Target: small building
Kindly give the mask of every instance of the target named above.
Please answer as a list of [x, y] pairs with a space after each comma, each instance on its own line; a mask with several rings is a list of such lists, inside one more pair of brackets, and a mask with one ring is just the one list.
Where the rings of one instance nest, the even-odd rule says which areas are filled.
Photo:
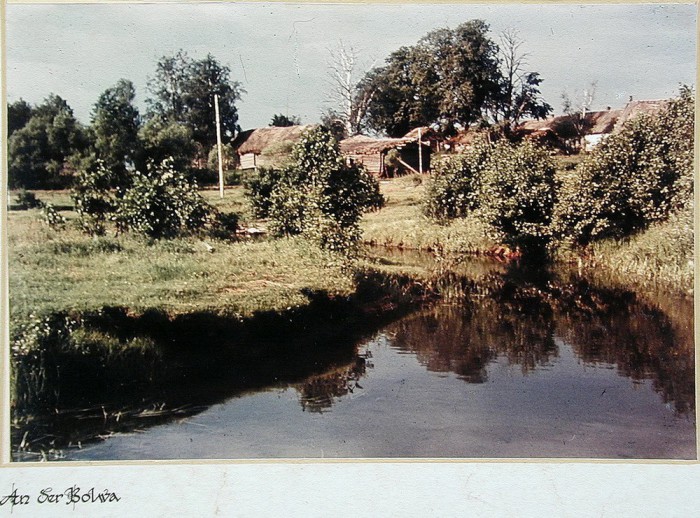
[[316, 126], [312, 125], [296, 125], [285, 127], [267, 127], [249, 130], [239, 133], [232, 142], [232, 146], [238, 157], [240, 169], [254, 169], [261, 166], [268, 167], [282, 166], [288, 161], [292, 148], [304, 132]]
[[615, 133], [621, 131], [624, 124], [642, 114], [653, 115], [659, 114], [662, 110], [668, 106], [669, 102], [666, 100], [642, 100], [638, 101], [630, 100], [621, 111], [612, 132]]
[[428, 142], [422, 142], [420, 152], [417, 138], [374, 138], [363, 135], [357, 135], [340, 141], [340, 149], [347, 162], [362, 164], [368, 172], [379, 177], [388, 177], [410, 173], [427, 172], [430, 168], [431, 147]]
[[612, 134], [618, 120], [623, 110], [613, 110], [609, 109], [602, 111], [597, 111], [587, 112], [584, 127], [586, 133], [581, 144], [584, 151], [590, 151], [611, 134]]
[[428, 126], [423, 126], [425, 127], [416, 128], [407, 133], [403, 138], [418, 140], [420, 136], [421, 142], [428, 144], [431, 148], [433, 152], [441, 151], [444, 139], [437, 131]]

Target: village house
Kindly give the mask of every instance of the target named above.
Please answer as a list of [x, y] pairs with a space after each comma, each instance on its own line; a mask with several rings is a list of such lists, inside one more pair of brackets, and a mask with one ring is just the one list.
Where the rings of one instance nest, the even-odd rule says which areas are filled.
[[369, 173], [379, 177], [390, 177], [410, 173], [426, 173], [430, 168], [431, 147], [428, 142], [422, 142], [419, 149], [418, 138], [374, 138], [363, 135], [357, 135], [340, 141], [340, 149], [347, 162], [362, 164]]
[[279, 167], [284, 165], [288, 162], [292, 148], [304, 132], [314, 127], [314, 125], [297, 125], [284, 127], [267, 127], [249, 130], [239, 133], [232, 142], [232, 146], [238, 157], [240, 169], [255, 169], [259, 167]]
[[579, 125], [584, 135], [580, 137], [572, 120], [572, 116], [564, 115], [542, 120], [531, 120], [523, 122], [518, 128], [519, 132], [527, 138], [545, 141], [553, 147], [570, 148], [579, 148], [583, 151], [590, 151], [611, 134], [619, 133], [626, 122], [642, 114], [655, 114], [661, 111], [668, 102], [664, 100], [646, 100], [638, 101], [630, 100], [623, 109], [614, 110], [609, 107], [605, 110], [587, 112]]

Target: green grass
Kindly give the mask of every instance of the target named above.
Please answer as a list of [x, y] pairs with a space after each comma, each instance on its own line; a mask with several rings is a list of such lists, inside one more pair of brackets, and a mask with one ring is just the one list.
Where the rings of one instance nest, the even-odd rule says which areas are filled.
[[592, 256], [593, 266], [606, 269], [611, 273], [632, 283], [683, 293], [690, 295], [693, 291], [694, 271], [693, 214], [692, 208], [688, 208], [680, 213], [674, 214], [666, 221], [654, 224], [644, 231], [623, 240], [606, 240], [595, 244], [592, 248]]
[[[134, 235], [109, 236], [94, 238], [84, 235], [74, 226], [75, 214], [69, 211], [61, 212], [70, 221], [63, 231], [52, 230], [42, 222], [39, 210], [10, 211], [8, 218], [8, 244], [11, 315], [68, 310], [91, 310], [107, 305], [125, 306], [136, 312], [156, 307], [172, 314], [201, 310], [249, 315], [258, 310], [275, 310], [306, 303], [302, 290], [325, 290], [331, 293], [347, 294], [352, 288], [350, 276], [337, 261], [301, 239], [223, 241], [207, 238], [189, 237], [151, 242]], [[227, 193], [223, 201], [218, 199], [218, 191], [205, 191], [204, 195], [224, 211], [240, 209], [244, 202], [239, 192]], [[59, 199], [63, 193], [53, 193]]]
[[365, 215], [362, 222], [363, 238], [366, 242], [376, 245], [400, 248], [458, 253], [474, 253], [485, 252], [494, 248], [499, 244], [487, 237], [485, 226], [475, 218], [458, 219], [444, 226], [431, 221], [422, 214], [422, 201], [426, 184], [429, 180], [429, 175], [424, 175], [423, 181], [417, 185], [413, 176], [402, 177], [381, 182], [381, 190], [387, 201], [386, 206], [379, 211]]

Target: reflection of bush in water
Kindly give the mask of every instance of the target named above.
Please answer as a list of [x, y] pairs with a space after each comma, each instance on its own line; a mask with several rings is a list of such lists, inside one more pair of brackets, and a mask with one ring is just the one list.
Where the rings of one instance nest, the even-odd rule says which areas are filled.
[[652, 379], [655, 390], [661, 394], [665, 402], [673, 402], [677, 413], [690, 413], [695, 406], [694, 383], [694, 357], [691, 345], [674, 328], [669, 319], [663, 312], [638, 300], [633, 293], [616, 290], [593, 289], [585, 280], [561, 286], [553, 293], [552, 302], [557, 314], [557, 331], [572, 347], [575, 353], [584, 361], [592, 364], [603, 363], [616, 365], [619, 373], [636, 381]]
[[499, 356], [504, 356], [513, 364], [520, 365], [525, 374], [539, 365], [545, 364], [558, 353], [553, 338], [553, 324], [551, 308], [541, 297], [506, 281], [501, 276], [494, 276], [490, 283], [471, 286], [461, 285], [459, 289], [463, 295], [461, 305], [452, 307], [438, 307], [400, 321], [389, 329], [395, 334], [394, 345], [415, 353], [420, 362], [433, 372], [454, 372], [467, 382], [481, 383], [487, 380], [486, 365]]
[[[495, 273], [477, 282], [454, 274], [448, 274], [430, 281], [430, 286], [444, 298], [459, 305], [437, 307], [406, 318], [390, 327], [396, 346], [414, 353], [429, 370], [437, 372], [454, 372], [467, 382], [480, 383], [487, 379], [487, 364], [501, 355], [514, 365], [520, 365], [525, 374], [558, 354], [553, 338], [554, 331], [572, 345], [574, 351], [584, 362], [616, 365], [619, 373], [636, 381], [649, 379], [666, 402], [673, 402], [677, 413], [691, 413], [695, 405], [692, 329], [680, 322], [672, 322], [665, 313], [650, 303], [645, 303], [631, 291], [597, 288], [580, 279], [563, 282], [548, 274], [514, 271], [506, 274]], [[675, 308], [680, 315], [688, 313]]]
[[362, 388], [358, 382], [365, 373], [367, 368], [367, 363], [364, 357], [356, 357], [352, 364], [333, 370], [324, 374], [312, 377], [300, 384], [296, 385], [300, 395], [300, 402], [303, 409], [320, 413], [334, 405], [335, 399], [346, 395]]

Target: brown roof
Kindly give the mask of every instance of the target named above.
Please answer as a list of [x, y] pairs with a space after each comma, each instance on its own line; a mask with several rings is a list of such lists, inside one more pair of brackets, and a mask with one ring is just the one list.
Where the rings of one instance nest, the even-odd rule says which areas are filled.
[[340, 142], [340, 149], [342, 154], [353, 154], [357, 155], [381, 153], [390, 149], [404, 147], [407, 143], [416, 142], [416, 138], [373, 138], [363, 135], [356, 135], [356, 136], [345, 139]]
[[428, 138], [432, 137], [437, 136], [434, 130], [428, 126], [423, 126], [425, 127], [416, 128], [408, 132], [403, 138], [408, 138], [412, 139], [417, 140], [419, 135], [419, 129], [421, 132], [421, 138]]
[[297, 126], [279, 127], [267, 127], [249, 130], [242, 132], [232, 141], [232, 145], [238, 154], [242, 155], [250, 153], [259, 154], [266, 148], [272, 144], [283, 142], [296, 142], [304, 132], [314, 127], [314, 125], [295, 125]]
[[[586, 113], [587, 134], [604, 134], [611, 133], [614, 127], [623, 110], [604, 110], [602, 111], [592, 111]], [[569, 119], [568, 114], [541, 120], [529, 120], [525, 121], [520, 125], [520, 129], [529, 132], [552, 130], [556, 132], [561, 128], [567, 126]]]
[[607, 134], [612, 132], [615, 125], [623, 110], [606, 110], [604, 111], [597, 111], [586, 113], [586, 119], [589, 125], [587, 130], [589, 134]]
[[668, 100], [642, 100], [638, 101], [630, 101], [621, 112], [615, 125], [614, 132], [619, 132], [627, 121], [631, 120], [640, 115], [643, 114], [655, 115], [662, 111], [668, 104]]

